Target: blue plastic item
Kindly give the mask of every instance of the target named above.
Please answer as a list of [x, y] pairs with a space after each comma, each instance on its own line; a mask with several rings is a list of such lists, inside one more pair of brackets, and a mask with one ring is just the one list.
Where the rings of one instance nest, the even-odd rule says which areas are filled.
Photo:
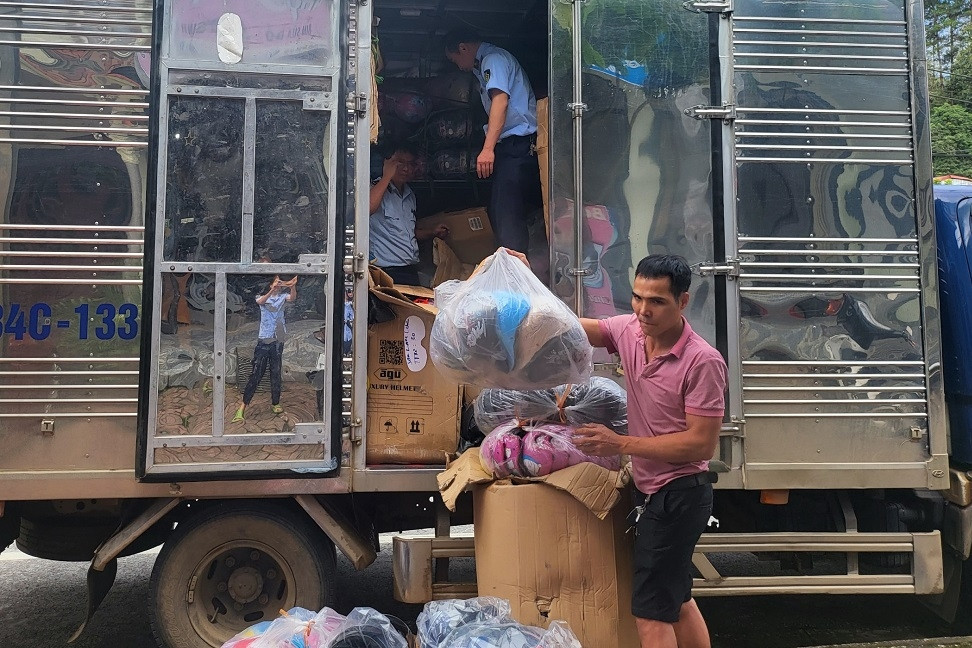
[[972, 221], [969, 216], [972, 209], [972, 185], [935, 185], [934, 189], [937, 238], [942, 332], [943, 371], [946, 401], [948, 406], [953, 460], [972, 465]]

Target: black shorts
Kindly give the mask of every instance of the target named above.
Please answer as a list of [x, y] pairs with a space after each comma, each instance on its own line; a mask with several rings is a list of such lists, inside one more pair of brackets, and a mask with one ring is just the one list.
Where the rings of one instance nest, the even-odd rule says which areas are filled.
[[695, 547], [711, 516], [713, 492], [710, 482], [685, 488], [664, 489], [649, 497], [647, 504], [637, 523], [633, 561], [634, 567], [632, 605], [632, 613], [635, 617], [673, 623], [678, 622], [681, 605], [690, 600], [693, 576], [692, 557]]

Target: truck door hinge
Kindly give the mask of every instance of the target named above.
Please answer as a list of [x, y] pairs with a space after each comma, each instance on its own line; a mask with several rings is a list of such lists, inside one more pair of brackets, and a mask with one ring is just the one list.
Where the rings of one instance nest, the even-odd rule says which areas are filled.
[[682, 3], [684, 9], [697, 13], [716, 13], [721, 14], [726, 18], [733, 10], [733, 0], [689, 0]]
[[349, 257], [345, 257], [345, 260], [343, 269], [345, 274], [352, 275], [360, 279], [364, 276], [367, 263], [364, 254], [358, 253]]
[[705, 262], [694, 265], [693, 268], [701, 277], [706, 277], [710, 275], [722, 275], [726, 276], [731, 280], [740, 276], [740, 260], [737, 258], [731, 258], [722, 263]]
[[682, 112], [687, 116], [699, 120], [711, 119], [722, 120], [726, 123], [732, 122], [736, 117], [736, 113], [735, 104], [726, 104], [719, 106], [709, 106], [702, 104], [687, 108]]
[[365, 118], [368, 113], [368, 99], [366, 93], [359, 93], [353, 96], [353, 109], [359, 119]]

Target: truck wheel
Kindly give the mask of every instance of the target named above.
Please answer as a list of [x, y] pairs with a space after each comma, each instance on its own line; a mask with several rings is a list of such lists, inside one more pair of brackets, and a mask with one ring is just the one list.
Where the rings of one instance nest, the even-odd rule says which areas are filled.
[[275, 505], [259, 502], [231, 502], [208, 507], [178, 525], [157, 558], [150, 581], [149, 612], [152, 631], [162, 648], [218, 648], [229, 638], [251, 625], [276, 618], [280, 610], [298, 606], [313, 610], [333, 605], [336, 571], [335, 547], [326, 535], [298, 512], [290, 509], [282, 502]]

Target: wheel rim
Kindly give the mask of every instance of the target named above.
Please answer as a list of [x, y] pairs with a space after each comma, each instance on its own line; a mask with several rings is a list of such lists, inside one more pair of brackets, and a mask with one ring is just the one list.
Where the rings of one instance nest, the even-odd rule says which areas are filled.
[[219, 546], [210, 551], [193, 569], [188, 583], [187, 596], [188, 618], [195, 632], [214, 648], [218, 648], [229, 638], [254, 624], [275, 619], [281, 609], [289, 609], [295, 605], [296, 590], [293, 570], [283, 557], [270, 546], [255, 541], [234, 541]]

